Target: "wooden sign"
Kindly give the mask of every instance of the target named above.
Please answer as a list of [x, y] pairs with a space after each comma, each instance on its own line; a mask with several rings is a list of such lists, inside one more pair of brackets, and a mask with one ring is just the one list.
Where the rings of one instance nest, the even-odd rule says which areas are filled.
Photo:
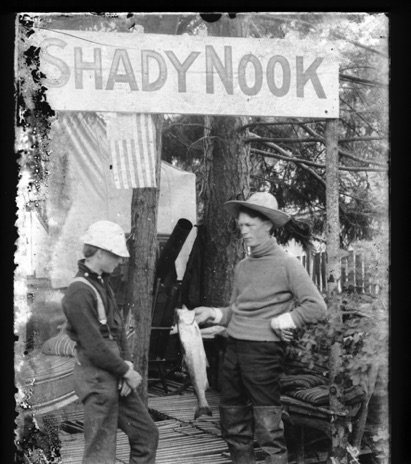
[[45, 76], [43, 84], [47, 89], [47, 98], [53, 109], [67, 111], [94, 111], [195, 114], [338, 118], [339, 109], [338, 64], [331, 42], [286, 41], [277, 39], [235, 38], [182, 35], [178, 36], [150, 34], [38, 29], [30, 38], [30, 42], [40, 49], [40, 70]]

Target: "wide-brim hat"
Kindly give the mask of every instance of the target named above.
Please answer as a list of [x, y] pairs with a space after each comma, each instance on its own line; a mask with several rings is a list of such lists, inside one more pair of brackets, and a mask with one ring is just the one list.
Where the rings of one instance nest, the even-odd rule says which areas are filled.
[[228, 213], [233, 217], [238, 218], [240, 207], [243, 206], [259, 212], [272, 222], [275, 228], [279, 228], [288, 222], [292, 218], [289, 215], [279, 210], [276, 198], [271, 194], [267, 192], [257, 192], [252, 195], [245, 201], [234, 200], [226, 202], [223, 206]]

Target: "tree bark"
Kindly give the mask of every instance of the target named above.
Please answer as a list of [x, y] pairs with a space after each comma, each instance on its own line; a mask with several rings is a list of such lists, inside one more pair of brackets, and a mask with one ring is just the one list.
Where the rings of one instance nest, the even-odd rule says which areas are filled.
[[[138, 389], [139, 395], [147, 407], [148, 401], [148, 381], [149, 349], [152, 319], [153, 294], [156, 264], [158, 205], [161, 171], [162, 133], [163, 115], [159, 114], [154, 117], [156, 133], [156, 140], [157, 160], [155, 170], [157, 188], [134, 189], [131, 204], [131, 234], [129, 248], [130, 254], [127, 284], [127, 304], [126, 311], [131, 311], [134, 324], [135, 332], [133, 351], [133, 360], [135, 368], [142, 377], [142, 382]], [[160, 30], [164, 34], [175, 34], [180, 15], [165, 15], [160, 29], [159, 18], [155, 15], [129, 17], [129, 27], [140, 22], [141, 30], [147, 33]]]
[[132, 312], [135, 331], [135, 339], [133, 353], [133, 360], [135, 368], [142, 376], [143, 380], [138, 389], [139, 394], [146, 405], [148, 399], [147, 390], [149, 347], [151, 325], [154, 281], [156, 260], [158, 203], [161, 168], [161, 137], [162, 115], [155, 117], [157, 158], [156, 167], [156, 176], [157, 188], [134, 189], [132, 198], [131, 211], [131, 235], [129, 241], [129, 249], [130, 253], [127, 289], [127, 310]]
[[[205, 242], [205, 249], [203, 267], [202, 295], [204, 295], [204, 304], [218, 307], [227, 305], [231, 296], [234, 266], [245, 254], [244, 246], [238, 236], [235, 220], [226, 213], [223, 207], [224, 202], [234, 199], [247, 199], [249, 195], [250, 171], [249, 148], [243, 144], [244, 138], [248, 135], [248, 131], [241, 131], [241, 127], [248, 121], [244, 118], [213, 116], [206, 119], [204, 158], [204, 184], [202, 189], [204, 206]], [[246, 23], [239, 18], [231, 19], [224, 16], [216, 22], [208, 25], [209, 34], [215, 36], [241, 37], [246, 35]]]
[[235, 220], [228, 215], [223, 208], [224, 202], [234, 199], [248, 199], [249, 191], [250, 168], [249, 149], [242, 144], [243, 137], [236, 132], [241, 123], [240, 118], [228, 117], [210, 117], [208, 124], [211, 128], [206, 137], [204, 166], [205, 172], [203, 189], [205, 236], [205, 246], [203, 276], [203, 294], [205, 299], [204, 304], [215, 306], [226, 306], [231, 296], [233, 271], [235, 265], [244, 255], [244, 247], [238, 236]]

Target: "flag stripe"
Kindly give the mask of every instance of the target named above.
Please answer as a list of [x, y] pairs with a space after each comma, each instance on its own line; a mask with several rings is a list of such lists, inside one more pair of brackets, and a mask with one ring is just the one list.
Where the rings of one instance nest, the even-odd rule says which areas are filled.
[[147, 159], [146, 161], [144, 142], [142, 135], [143, 135], [143, 131], [141, 126], [142, 124], [142, 119], [140, 115], [134, 117], [136, 118], [136, 122], [138, 138], [139, 149], [140, 155], [141, 167], [144, 185], [146, 186], [149, 182], [149, 179], [147, 175]]
[[141, 188], [144, 186], [144, 182], [141, 169], [140, 163], [140, 159], [137, 154], [136, 140], [132, 138], [131, 142], [131, 146], [132, 154], [136, 164], [136, 171], [137, 175], [136, 179], [137, 183], [137, 188]]
[[130, 173], [130, 179], [132, 188], [137, 188], [136, 178], [135, 171], [135, 158], [131, 147], [132, 147], [133, 140], [126, 140], [125, 143], [128, 157]]
[[149, 155], [150, 164], [151, 182], [154, 187], [156, 187], [156, 175], [155, 171], [156, 159], [155, 135], [155, 131], [154, 122], [151, 115], [147, 115], [147, 129], [146, 134], [149, 151], [150, 157]]
[[109, 145], [113, 161], [113, 168], [114, 180], [116, 188], [135, 188], [156, 187], [156, 177], [155, 168], [157, 159], [155, 145], [155, 127], [151, 115], [147, 114], [126, 114], [118, 113], [111, 118], [107, 123], [107, 136], [109, 140]]
[[116, 142], [116, 152], [118, 153], [120, 162], [121, 170], [121, 177], [124, 187], [125, 188], [129, 188], [128, 186], [125, 163], [124, 154], [122, 151], [122, 145], [118, 139]]
[[128, 152], [127, 147], [127, 141], [128, 140], [125, 139], [121, 140], [121, 146], [125, 168], [125, 175], [127, 180], [127, 184], [128, 186], [132, 186], [131, 177], [131, 168], [129, 160]]

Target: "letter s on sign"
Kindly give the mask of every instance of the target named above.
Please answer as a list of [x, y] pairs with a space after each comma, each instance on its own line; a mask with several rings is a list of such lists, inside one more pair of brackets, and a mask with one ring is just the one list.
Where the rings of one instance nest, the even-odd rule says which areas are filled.
[[53, 46], [62, 48], [66, 47], [67, 43], [62, 40], [55, 38], [48, 38], [43, 41], [40, 45], [41, 49], [40, 56], [40, 60], [44, 62], [48, 63], [54, 66], [59, 69], [60, 73], [59, 77], [55, 79], [50, 79], [46, 77], [43, 82], [46, 86], [55, 88], [62, 87], [68, 83], [70, 76], [70, 69], [66, 62], [61, 59], [51, 55], [48, 52], [48, 48]]

